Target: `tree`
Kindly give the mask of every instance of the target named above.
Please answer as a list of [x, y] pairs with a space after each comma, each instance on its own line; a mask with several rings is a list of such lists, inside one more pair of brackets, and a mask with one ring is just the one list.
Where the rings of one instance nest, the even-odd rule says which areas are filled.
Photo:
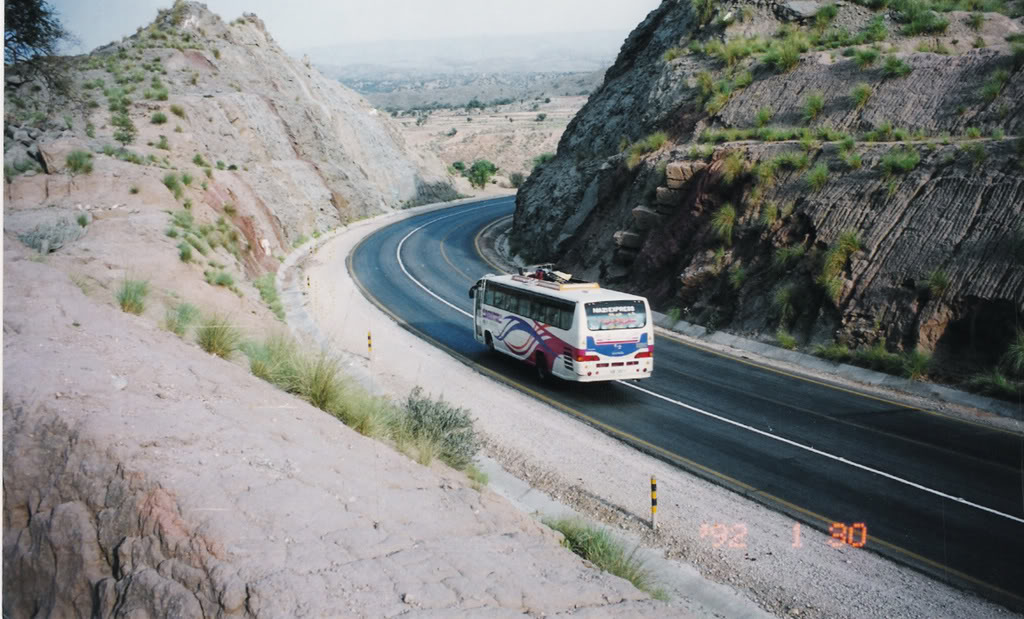
[[112, 117], [111, 122], [116, 128], [114, 135], [114, 139], [122, 143], [124, 147], [133, 142], [138, 133], [136, 128], [129, 115], [125, 112], [119, 112]]
[[522, 185], [525, 180], [524, 173], [516, 172], [511, 174], [509, 178], [510, 182], [514, 188], [518, 188]]
[[473, 163], [468, 172], [467, 176], [473, 186], [480, 188], [484, 188], [492, 176], [496, 173], [498, 168], [488, 160], [478, 160]]
[[57, 48], [62, 41], [72, 42], [75, 38], [63, 27], [54, 10], [45, 0], [5, 0], [5, 68], [18, 65], [17, 69], [23, 79], [29, 81], [38, 79], [44, 82], [51, 88], [65, 93], [69, 86], [65, 65], [57, 55]]

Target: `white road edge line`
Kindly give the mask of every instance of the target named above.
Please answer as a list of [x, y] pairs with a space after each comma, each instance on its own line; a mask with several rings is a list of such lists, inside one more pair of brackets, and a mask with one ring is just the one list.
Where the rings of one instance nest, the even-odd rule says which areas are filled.
[[[649, 390], [623, 381], [615, 381], [620, 384], [691, 411], [746, 430], [874, 474], [946, 499], [971, 507], [1023, 524], [1024, 519], [957, 497], [942, 492], [859, 463], [791, 440], [703, 410]], [[468, 211], [486, 207], [481, 206], [434, 219], [414, 229], [400, 241], [396, 250], [396, 255], [400, 268], [411, 281], [437, 300], [472, 320], [472, 314], [467, 312], [443, 299], [410, 274], [402, 261], [400, 253], [404, 242], [418, 231], [435, 222], [460, 215]]]
[[472, 314], [467, 312], [445, 300], [430, 290], [418, 280], [412, 276], [405, 266], [401, 256], [401, 251], [404, 244], [412, 235], [431, 224], [472, 211], [496, 205], [488, 204], [433, 219], [419, 226], [411, 231], [401, 239], [396, 249], [396, 259], [403, 273], [413, 282], [428, 294], [450, 308], [472, 319]]

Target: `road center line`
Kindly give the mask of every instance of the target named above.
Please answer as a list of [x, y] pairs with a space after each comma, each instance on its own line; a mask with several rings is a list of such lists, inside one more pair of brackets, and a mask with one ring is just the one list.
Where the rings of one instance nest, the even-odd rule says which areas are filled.
[[[952, 501], [971, 507], [1023, 524], [1024, 519], [951, 495], [850, 460], [747, 425], [684, 403], [633, 384], [623, 381], [616, 381], [617, 383], [688, 410], [751, 432], [868, 472]], [[433, 223], [492, 205], [487, 205], [469, 209], [434, 219], [414, 229], [402, 238], [396, 250], [396, 258], [401, 269], [409, 279], [428, 294], [447, 306], [472, 320], [473, 315], [448, 302], [430, 290], [407, 270], [401, 258], [401, 250], [405, 242], [415, 233]]]

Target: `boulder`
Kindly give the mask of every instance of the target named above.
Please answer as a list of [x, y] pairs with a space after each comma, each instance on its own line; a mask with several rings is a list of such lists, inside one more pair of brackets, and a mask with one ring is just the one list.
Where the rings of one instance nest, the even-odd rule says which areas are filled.
[[643, 239], [639, 233], [630, 231], [616, 231], [613, 236], [613, 240], [618, 247], [623, 247], [633, 249], [639, 249], [643, 243]]
[[75, 150], [88, 150], [81, 141], [73, 138], [63, 138], [40, 145], [39, 150], [45, 169], [51, 174], [56, 174], [63, 173], [66, 168], [66, 159], [68, 154]]
[[677, 206], [682, 200], [684, 196], [684, 192], [678, 189], [673, 189], [665, 187], [658, 187], [656, 191], [656, 200], [657, 204], [667, 206]]
[[666, 167], [666, 172], [667, 186], [672, 189], [678, 189], [682, 187], [696, 174], [708, 166], [703, 162], [678, 161], [669, 163]]
[[632, 210], [635, 225], [642, 230], [648, 230], [660, 224], [662, 220], [662, 216], [656, 211], [646, 206], [641, 205], [636, 207]]
[[801, 21], [811, 19], [815, 16], [821, 7], [821, 3], [811, 0], [791, 0], [777, 5], [776, 6], [776, 12], [781, 18], [791, 20]]

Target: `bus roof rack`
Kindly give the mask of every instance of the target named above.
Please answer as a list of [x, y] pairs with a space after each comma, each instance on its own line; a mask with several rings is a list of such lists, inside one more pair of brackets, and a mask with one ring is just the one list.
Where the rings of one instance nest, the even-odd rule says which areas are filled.
[[535, 283], [542, 286], [555, 289], [566, 290], [588, 288], [600, 288], [597, 283], [572, 278], [571, 274], [555, 270], [553, 264], [548, 263], [519, 267], [519, 275], [513, 278], [524, 283]]

